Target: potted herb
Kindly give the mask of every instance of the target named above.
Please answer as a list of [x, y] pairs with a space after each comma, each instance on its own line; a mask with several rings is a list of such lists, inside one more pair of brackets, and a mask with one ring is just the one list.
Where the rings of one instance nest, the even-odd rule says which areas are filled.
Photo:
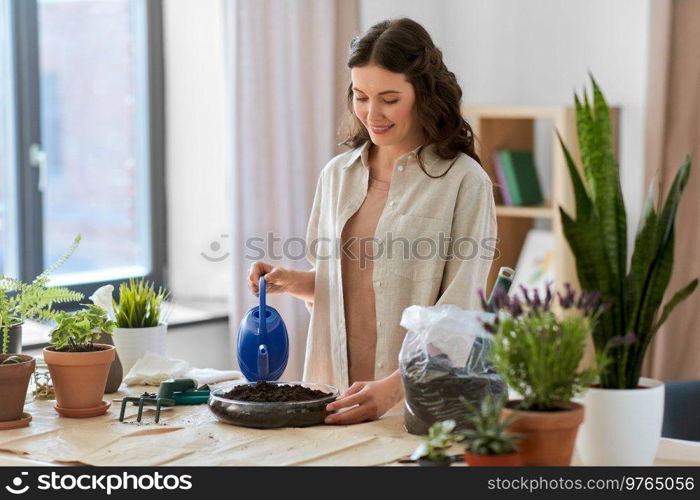
[[505, 430], [512, 423], [515, 417], [501, 418], [501, 411], [507, 398], [497, 398], [493, 396], [488, 396], [482, 400], [478, 406], [462, 397], [462, 403], [467, 407], [469, 414], [466, 419], [472, 427], [461, 432], [465, 439], [465, 462], [471, 466], [522, 466], [522, 459], [514, 442], [522, 436]]
[[532, 294], [522, 286], [523, 301], [518, 296], [510, 297], [501, 293], [495, 300], [496, 319], [486, 327], [495, 333], [491, 353], [495, 369], [507, 384], [520, 395], [522, 399], [509, 401], [503, 409], [504, 418], [515, 414], [516, 418], [506, 429], [523, 434], [520, 450], [524, 465], [545, 465], [564, 466], [570, 464], [578, 428], [584, 418], [584, 407], [571, 400], [594, 380], [597, 374], [597, 368], [581, 370], [579, 366], [585, 351], [586, 341], [601, 310], [600, 293], [582, 294], [576, 301], [576, 294], [567, 283], [565, 295], [557, 294], [563, 318], [559, 318], [552, 309], [554, 300], [549, 284], [543, 299], [535, 289]]
[[116, 325], [113, 335], [114, 342], [120, 357], [124, 373], [128, 373], [135, 363], [146, 353], [151, 353], [166, 356], [167, 313], [164, 302], [169, 298], [169, 293], [162, 288], [155, 289], [155, 285], [143, 279], [138, 280], [130, 279], [128, 283], [122, 283], [119, 288], [119, 301], [112, 300], [111, 293], [113, 289], [103, 291], [105, 297], [98, 302], [113, 315]]
[[583, 400], [590, 417], [582, 427], [578, 445], [582, 461], [587, 465], [652, 465], [661, 433], [664, 401], [664, 387], [660, 381], [640, 377], [645, 354], [655, 334], [677, 305], [693, 293], [698, 283], [697, 277], [676, 293], [660, 310], [673, 270], [676, 213], [690, 174], [691, 163], [689, 155], [679, 169], [663, 203], [657, 194], [656, 179], [650, 185], [637, 230], [632, 256], [628, 264], [627, 249], [627, 223], [618, 165], [615, 159], [609, 109], [601, 90], [591, 76], [593, 93], [591, 102], [585, 92], [583, 102], [575, 95], [577, 131], [582, 163], [583, 178], [567, 148], [562, 142], [575, 197], [575, 219], [560, 207], [563, 231], [576, 261], [577, 276], [584, 290], [599, 290], [612, 306], [602, 317], [593, 331], [593, 343], [597, 352], [610, 351], [610, 363], [601, 371], [598, 385], [586, 391]]
[[103, 415], [110, 405], [102, 400], [109, 371], [115, 356], [114, 346], [94, 342], [104, 333], [110, 334], [114, 327], [114, 322], [108, 319], [106, 311], [93, 303], [80, 310], [73, 312], [58, 311], [55, 315], [57, 326], [52, 330], [50, 341], [52, 345], [43, 349], [44, 359], [49, 368], [56, 396], [56, 411], [62, 416], [81, 418]]
[[53, 304], [82, 300], [82, 294], [58, 287], [48, 288], [49, 276], [70, 257], [80, 242], [80, 236], [77, 236], [69, 250], [59, 259], [30, 283], [25, 283], [13, 278], [0, 275], [0, 337], [1, 341], [0, 358], [0, 428], [11, 428], [28, 424], [32, 417], [23, 413], [24, 403], [30, 378], [35, 368], [35, 361], [33, 357], [20, 354], [22, 343], [22, 324], [26, 319], [50, 320], [55, 312], [51, 309]]
[[411, 456], [411, 459], [418, 462], [422, 466], [449, 466], [451, 463], [451, 459], [446, 453], [450, 447], [463, 439], [463, 435], [453, 432], [457, 423], [453, 420], [446, 420], [432, 424], [423, 442], [419, 445]]

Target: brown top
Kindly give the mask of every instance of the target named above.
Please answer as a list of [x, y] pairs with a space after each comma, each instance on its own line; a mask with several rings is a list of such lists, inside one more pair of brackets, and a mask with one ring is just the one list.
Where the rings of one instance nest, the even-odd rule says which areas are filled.
[[357, 211], [347, 222], [342, 232], [342, 248], [341, 259], [345, 318], [346, 322], [349, 384], [358, 381], [371, 381], [375, 379], [375, 357], [377, 337], [375, 298], [373, 279], [373, 261], [377, 252], [377, 244], [374, 239], [377, 226], [386, 204], [390, 186], [389, 182], [380, 181], [370, 177], [368, 183], [368, 190], [365, 200]]

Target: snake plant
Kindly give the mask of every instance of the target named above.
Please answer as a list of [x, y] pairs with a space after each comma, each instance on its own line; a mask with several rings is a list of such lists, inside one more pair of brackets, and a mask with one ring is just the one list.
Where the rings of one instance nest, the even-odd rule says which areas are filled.
[[650, 184], [638, 226], [631, 261], [627, 259], [627, 224], [618, 166], [614, 156], [610, 112], [602, 92], [592, 76], [592, 99], [584, 89], [582, 100], [575, 94], [576, 123], [583, 173], [582, 178], [569, 150], [559, 137], [568, 168], [575, 197], [576, 219], [560, 207], [563, 231], [576, 260], [576, 270], [581, 287], [585, 290], [600, 290], [612, 306], [600, 318], [593, 332], [593, 341], [597, 352], [607, 351], [610, 361], [600, 374], [601, 388], [637, 388], [645, 354], [653, 337], [677, 305], [693, 293], [698, 283], [697, 277], [675, 293], [659, 312], [673, 269], [676, 213], [690, 174], [691, 160], [686, 156], [663, 203], [660, 195], [656, 204], [657, 181], [655, 177]]

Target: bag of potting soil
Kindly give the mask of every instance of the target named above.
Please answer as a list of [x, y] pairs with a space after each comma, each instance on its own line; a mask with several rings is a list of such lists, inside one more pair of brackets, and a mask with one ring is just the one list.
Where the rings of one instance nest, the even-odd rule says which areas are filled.
[[403, 342], [399, 357], [399, 363], [405, 394], [404, 418], [407, 431], [413, 434], [426, 434], [433, 423], [452, 418], [457, 422], [456, 430], [468, 429], [470, 425], [465, 419], [467, 411], [460, 397], [477, 404], [487, 396], [499, 396], [507, 390], [503, 381], [495, 372], [489, 360], [489, 351], [491, 343], [491, 334], [484, 329], [481, 321], [493, 319], [493, 314], [479, 311], [465, 311], [453, 305], [427, 306], [410, 306], [403, 313], [400, 325], [408, 330]]

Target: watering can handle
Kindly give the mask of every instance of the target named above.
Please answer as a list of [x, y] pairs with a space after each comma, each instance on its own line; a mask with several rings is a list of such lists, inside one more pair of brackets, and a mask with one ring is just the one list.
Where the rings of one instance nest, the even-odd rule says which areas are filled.
[[266, 282], [262, 274], [259, 279], [259, 313], [260, 317], [258, 334], [267, 334], [266, 315]]

